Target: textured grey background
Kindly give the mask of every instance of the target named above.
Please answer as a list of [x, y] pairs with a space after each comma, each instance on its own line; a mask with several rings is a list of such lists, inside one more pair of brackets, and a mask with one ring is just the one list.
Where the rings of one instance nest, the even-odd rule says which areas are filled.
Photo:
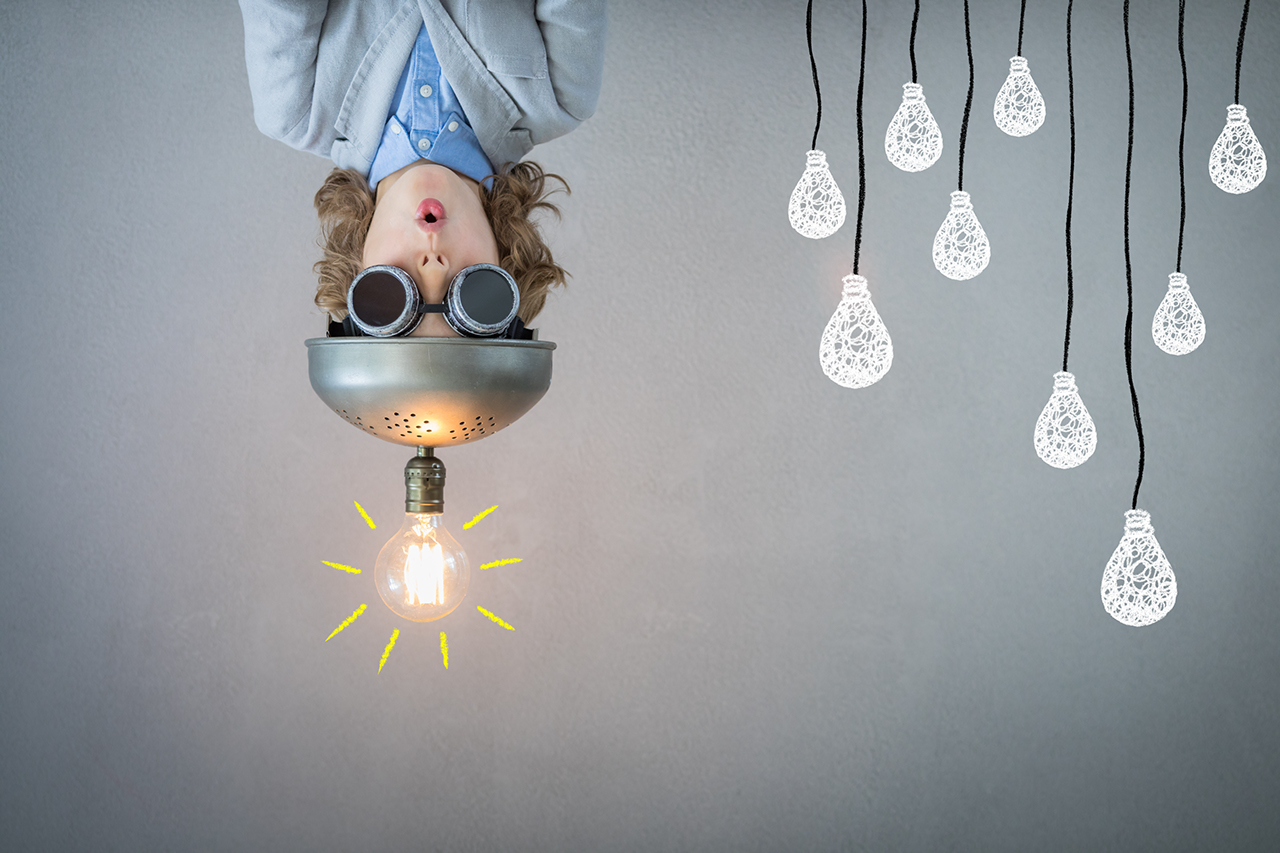
[[[1065, 292], [1062, 234], [1067, 156], [1064, 3], [1030, 2], [1024, 51], [1049, 105], [1045, 127], [1021, 141], [996, 130], [990, 108], [1016, 44], [1018, 3], [974, 0], [976, 87], [965, 181], [994, 247], [990, 268], [968, 284], [935, 273], [929, 248], [953, 187], [966, 78], [960, 2], [926, 2], [919, 33], [920, 80], [947, 139], [942, 162], [918, 176], [894, 171], [880, 145], [907, 78], [910, 2], [872, 2], [866, 85], [867, 201], [862, 267], [897, 349], [892, 372], [870, 390], [840, 390], [819, 372], [816, 348], [852, 254], [853, 223], [821, 243], [794, 235], [783, 210], [802, 168], [814, 117], [801, 2], [675, 2], [615, 3], [599, 113], [579, 131], [534, 153], [574, 185], [551, 239], [574, 281], [542, 315], [543, 337], [559, 343], [552, 391], [518, 426], [447, 455], [451, 527], [477, 563], [522, 556], [517, 565], [478, 573], [465, 605], [439, 624], [400, 623], [379, 603], [370, 578], [330, 570], [321, 559], [366, 566], [398, 524], [406, 450], [365, 437], [329, 412], [308, 388], [303, 340], [322, 328], [310, 301], [316, 228], [310, 200], [328, 165], [259, 136], [252, 123], [238, 11], [232, 3], [8, 2], [0, 5], [1, 150], [0, 517], [0, 846], [7, 850], [1268, 850], [1280, 835], [1277, 417], [1280, 174], [1241, 198], [1214, 189], [1204, 166], [1231, 99], [1239, 1], [1189, 3], [1188, 223], [1184, 266], [1208, 323], [1208, 339], [1193, 356], [1166, 357], [1151, 344], [1148, 325], [1173, 267], [1178, 222], [1177, 137], [1181, 93], [1173, 0], [1134, 3], [1137, 120], [1133, 199], [1136, 371], [1149, 453], [1142, 498], [1180, 581], [1177, 608], [1154, 628], [1126, 629], [1104, 614], [1097, 588], [1121, 532], [1138, 458], [1122, 358], [1125, 287], [1121, 236], [1126, 96], [1120, 0], [1077, 2], [1077, 311], [1071, 363], [1101, 439], [1082, 469], [1053, 471], [1035, 458], [1030, 433], [1059, 363]], [[821, 146], [854, 205], [857, 14], [852, 3], [818, 3], [816, 43], [825, 94]], [[1241, 97], [1265, 146], [1280, 157], [1280, 8], [1253, 4]], [[370, 609], [331, 642], [323, 638], [362, 602]], [[402, 636], [381, 674], [376, 665], [394, 627]], [[441, 668], [437, 630], [449, 632], [451, 667]], [[516, 626], [506, 632], [474, 611], [479, 604]], [[461, 523], [493, 503], [501, 508], [467, 532]], [[370, 532], [351, 502], [360, 500], [380, 526]]]

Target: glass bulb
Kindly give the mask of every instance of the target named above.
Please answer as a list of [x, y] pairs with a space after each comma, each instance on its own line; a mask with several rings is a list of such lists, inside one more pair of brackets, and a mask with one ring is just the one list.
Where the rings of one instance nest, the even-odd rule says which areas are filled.
[[827, 166], [825, 153], [819, 150], [810, 150], [807, 155], [807, 165], [791, 196], [789, 207], [789, 217], [791, 225], [799, 234], [812, 239], [826, 238], [838, 230], [845, 221], [846, 213], [845, 201]]
[[917, 172], [928, 168], [938, 160], [944, 147], [940, 129], [925, 101], [921, 86], [916, 83], [905, 83], [903, 87], [903, 97], [902, 102], [889, 124], [885, 137], [885, 152], [890, 162], [898, 168], [910, 172]]
[[841, 386], [848, 388], [864, 388], [880, 380], [890, 369], [893, 357], [892, 343], [888, 331], [871, 300], [865, 277], [849, 273], [843, 280], [844, 286], [842, 298], [823, 333], [820, 344], [820, 363], [826, 376]]
[[1046, 117], [1045, 102], [1029, 71], [1027, 60], [1020, 56], [1010, 58], [1010, 72], [997, 95], [994, 106], [994, 116], [997, 126], [1008, 135], [1022, 137], [1029, 135], [1041, 127]]
[[1227, 192], [1237, 194], [1249, 192], [1260, 184], [1266, 175], [1266, 157], [1262, 147], [1250, 125], [1245, 107], [1238, 104], [1228, 106], [1228, 117], [1226, 125], [1212, 148], [1209, 160], [1209, 172], [1214, 183], [1221, 189]]
[[1164, 617], [1174, 606], [1177, 593], [1176, 579], [1170, 565], [1154, 535], [1149, 514], [1139, 508], [1125, 512], [1125, 531], [1104, 572], [1101, 587], [1101, 596], [1106, 611], [1119, 622], [1134, 627], [1150, 625]]
[[423, 622], [441, 618], [454, 610], [466, 594], [470, 579], [470, 570], [466, 554], [444, 526], [440, 513], [406, 513], [402, 528], [382, 547], [375, 564], [375, 583], [382, 599], [393, 612], [409, 620]]
[[1096, 448], [1096, 432], [1094, 424], [1078, 392], [1072, 372], [1054, 373], [1054, 389], [1035, 425], [1034, 444], [1037, 455], [1048, 465], [1061, 469], [1074, 468], [1088, 460]]
[[1203, 342], [1205, 335], [1205, 324], [1203, 316], [1189, 289], [1185, 274], [1176, 272], [1170, 274], [1168, 290], [1157, 309], [1153, 320], [1152, 331], [1154, 341], [1160, 349], [1169, 354], [1180, 355], [1192, 352]]
[[990, 245], [987, 237], [973, 210], [969, 194], [959, 190], [951, 193], [951, 209], [937, 233], [933, 246], [933, 259], [937, 270], [952, 280], [965, 280], [973, 278], [985, 269], [990, 259]]

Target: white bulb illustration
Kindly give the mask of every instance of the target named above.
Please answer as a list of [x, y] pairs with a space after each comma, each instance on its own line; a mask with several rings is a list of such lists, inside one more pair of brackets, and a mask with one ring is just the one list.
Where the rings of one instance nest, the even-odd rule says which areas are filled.
[[1150, 625], [1164, 617], [1174, 606], [1177, 594], [1177, 582], [1171, 567], [1154, 535], [1149, 515], [1145, 510], [1136, 509], [1125, 512], [1125, 531], [1119, 544], [1108, 562], [1102, 579], [1101, 596], [1106, 611], [1119, 622], [1134, 627]]
[[1096, 448], [1097, 438], [1094, 424], [1077, 390], [1073, 374], [1063, 371], [1054, 374], [1054, 389], [1035, 425], [1034, 444], [1037, 455], [1047, 464], [1060, 469], [1073, 468], [1088, 460]]
[[820, 364], [826, 376], [841, 386], [848, 388], [861, 388], [869, 386], [881, 379], [890, 369], [893, 357], [892, 343], [888, 332], [871, 299], [865, 277], [850, 273], [843, 280], [844, 285], [842, 299], [824, 330], [820, 344]]
[[1153, 339], [1160, 349], [1171, 355], [1182, 355], [1192, 352], [1203, 342], [1205, 335], [1205, 322], [1202, 314], [1190, 291], [1185, 274], [1176, 272], [1170, 274], [1168, 290], [1155, 312], [1152, 328]]
[[965, 280], [973, 278], [985, 269], [990, 259], [990, 245], [987, 237], [973, 210], [968, 193], [960, 190], [951, 193], [951, 208], [935, 237], [933, 245], [933, 259], [937, 270], [952, 280]]
[[827, 166], [825, 153], [819, 150], [810, 150], [807, 155], [807, 165], [790, 198], [789, 217], [792, 227], [803, 236], [814, 239], [824, 238], [834, 233], [844, 223], [846, 215], [845, 201]]
[[887, 128], [885, 139], [885, 151], [890, 162], [900, 169], [910, 172], [919, 172], [933, 165], [940, 157], [943, 147], [941, 131], [925, 101], [921, 85], [907, 82], [903, 87], [903, 100]]
[[1237, 194], [1248, 192], [1258, 186], [1266, 176], [1266, 155], [1251, 126], [1244, 105], [1234, 104], [1229, 106], [1227, 123], [1212, 149], [1209, 160], [1209, 172], [1214, 183], [1221, 189], [1227, 192]]
[[1036, 131], [1044, 122], [1046, 113], [1045, 102], [1029, 72], [1027, 60], [1019, 56], [1010, 58], [1010, 73], [997, 95], [994, 106], [994, 116], [997, 126], [1006, 134], [1017, 137], [1027, 136]]

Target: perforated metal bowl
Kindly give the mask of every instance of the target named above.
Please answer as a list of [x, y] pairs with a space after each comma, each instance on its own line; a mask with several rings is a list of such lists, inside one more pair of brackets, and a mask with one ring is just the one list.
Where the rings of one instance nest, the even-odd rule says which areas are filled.
[[504, 429], [531, 409], [548, 391], [552, 369], [553, 342], [419, 337], [415, 338], [317, 338], [307, 340], [310, 384], [325, 403], [353, 426], [386, 441], [407, 446], [443, 447], [473, 442]]

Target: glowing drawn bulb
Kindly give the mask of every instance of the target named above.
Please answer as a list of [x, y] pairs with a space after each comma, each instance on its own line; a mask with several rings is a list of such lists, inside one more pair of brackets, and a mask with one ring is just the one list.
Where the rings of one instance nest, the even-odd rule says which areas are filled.
[[914, 83], [907, 83], [903, 85], [903, 101], [889, 124], [885, 137], [885, 151], [890, 162], [900, 169], [910, 172], [919, 172], [933, 165], [940, 157], [943, 147], [941, 131], [925, 101], [921, 85]]
[[789, 217], [791, 225], [799, 234], [812, 239], [824, 238], [834, 233], [844, 223], [846, 215], [845, 201], [828, 168], [824, 152], [812, 149], [807, 155], [807, 166], [791, 196], [789, 206]]
[[466, 594], [470, 578], [470, 570], [466, 554], [444, 527], [441, 514], [406, 513], [402, 528], [382, 547], [375, 564], [375, 582], [380, 596], [390, 609], [398, 615], [413, 621], [424, 622], [441, 618], [455, 609]]
[[1236, 194], [1248, 192], [1258, 186], [1266, 176], [1266, 155], [1250, 124], [1244, 105], [1234, 104], [1228, 107], [1228, 117], [1226, 125], [1212, 148], [1209, 160], [1209, 172], [1214, 183], [1222, 190]]
[[1152, 328], [1153, 339], [1159, 348], [1168, 354], [1181, 355], [1192, 352], [1203, 342], [1205, 335], [1205, 324], [1203, 316], [1189, 289], [1185, 274], [1175, 272], [1169, 275], [1169, 287], [1154, 316]]
[[820, 344], [820, 364], [826, 376], [841, 386], [848, 388], [861, 388], [869, 386], [880, 380], [890, 369], [893, 357], [892, 343], [888, 332], [871, 299], [865, 277], [849, 273], [843, 280], [844, 285], [842, 298], [823, 332]]
[[1034, 433], [1034, 444], [1037, 455], [1050, 466], [1061, 469], [1073, 468], [1088, 460], [1096, 448], [1096, 432], [1094, 424], [1077, 390], [1073, 374], [1063, 371], [1054, 374], [1054, 389], [1037, 421]]
[[1008, 135], [1022, 137], [1029, 135], [1041, 127], [1046, 117], [1045, 102], [1029, 72], [1027, 60], [1019, 55], [1010, 59], [1010, 73], [997, 95], [994, 106], [994, 116], [997, 126]]
[[960, 190], [951, 193], [951, 209], [937, 233], [933, 246], [933, 259], [937, 270], [952, 280], [965, 280], [973, 278], [985, 269], [990, 259], [990, 245], [987, 237], [973, 210], [968, 193]]
[[1154, 535], [1149, 515], [1146, 511], [1135, 509], [1126, 512], [1125, 533], [1103, 572], [1101, 595], [1105, 610], [1119, 622], [1134, 627], [1150, 625], [1164, 617], [1174, 606], [1177, 594], [1176, 580], [1170, 565]]

